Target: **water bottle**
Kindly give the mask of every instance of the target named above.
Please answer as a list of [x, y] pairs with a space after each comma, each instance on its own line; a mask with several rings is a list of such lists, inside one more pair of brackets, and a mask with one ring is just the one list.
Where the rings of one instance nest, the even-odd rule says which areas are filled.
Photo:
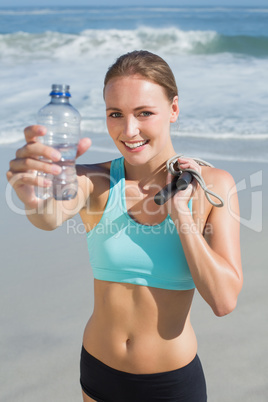
[[80, 134], [80, 125], [81, 117], [79, 113], [69, 102], [69, 98], [71, 97], [69, 85], [59, 85], [53, 84], [51, 94], [51, 101], [38, 112], [37, 119], [38, 124], [46, 127], [47, 131], [44, 137], [38, 137], [42, 143], [55, 148], [61, 153], [61, 159], [57, 164], [62, 168], [62, 172], [58, 175], [52, 175], [39, 172], [38, 175], [50, 179], [52, 183], [51, 187], [45, 188], [38, 187], [36, 193], [38, 198], [46, 199], [52, 196], [57, 200], [70, 200], [76, 196], [78, 187], [75, 164], [75, 160]]

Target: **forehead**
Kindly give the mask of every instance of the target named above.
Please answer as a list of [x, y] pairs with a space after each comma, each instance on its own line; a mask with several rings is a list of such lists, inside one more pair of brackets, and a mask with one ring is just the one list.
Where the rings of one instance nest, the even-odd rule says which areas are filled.
[[164, 88], [160, 85], [140, 75], [131, 75], [129, 76], [116, 77], [109, 80], [105, 88], [104, 95], [106, 103], [111, 97], [113, 98], [125, 96], [129, 98], [134, 96], [135, 98], [147, 96], [145, 97], [165, 97], [165, 93]]

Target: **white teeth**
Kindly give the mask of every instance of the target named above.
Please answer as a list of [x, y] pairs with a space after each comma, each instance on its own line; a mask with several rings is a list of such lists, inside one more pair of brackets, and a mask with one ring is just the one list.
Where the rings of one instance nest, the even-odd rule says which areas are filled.
[[147, 140], [143, 141], [132, 143], [125, 142], [125, 145], [130, 148], [133, 149], [141, 146], [145, 144], [147, 141], [145, 141]]

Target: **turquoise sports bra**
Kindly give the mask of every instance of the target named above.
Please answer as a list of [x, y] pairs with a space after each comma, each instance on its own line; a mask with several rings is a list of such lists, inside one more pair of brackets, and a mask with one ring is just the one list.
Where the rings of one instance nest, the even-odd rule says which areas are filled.
[[[127, 212], [125, 194], [125, 182], [124, 157], [112, 161], [110, 171], [110, 192], [105, 210], [100, 221], [87, 235], [87, 241], [91, 266], [93, 271], [94, 279], [147, 286], [166, 289], [183, 290], [191, 289], [195, 287], [184, 253], [178, 233], [174, 224], [169, 215], [164, 221], [157, 225], [151, 226], [139, 224], [130, 217]], [[192, 208], [190, 200], [190, 209]]]

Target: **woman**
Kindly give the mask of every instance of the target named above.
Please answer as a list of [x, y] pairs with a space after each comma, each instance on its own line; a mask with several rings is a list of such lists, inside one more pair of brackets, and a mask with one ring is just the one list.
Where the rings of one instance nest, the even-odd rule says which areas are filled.
[[[239, 224], [230, 213], [230, 208], [237, 216], [239, 208], [232, 177], [226, 172], [215, 168], [200, 166], [190, 158], [178, 158], [181, 169], [193, 169], [199, 172], [209, 187], [227, 201], [222, 209], [212, 206], [206, 198], [202, 189], [194, 180], [185, 191], [180, 191], [163, 205], [157, 205], [154, 200], [155, 194], [173, 179], [166, 169], [166, 161], [176, 154], [170, 138], [170, 123], [176, 121], [179, 113], [177, 88], [173, 74], [166, 62], [154, 54], [144, 51], [136, 51], [122, 56], [110, 67], [105, 78], [104, 93], [109, 134], [122, 155], [119, 159], [102, 164], [77, 166], [79, 192], [75, 199], [68, 201], [42, 200], [35, 198], [34, 185], [46, 186], [50, 183], [38, 181], [33, 170], [56, 174], [60, 171], [56, 163], [60, 158], [59, 153], [36, 140], [46, 132], [41, 126], [25, 128], [26, 145], [18, 150], [6, 176], [24, 204], [30, 221], [41, 229], [52, 230], [79, 211], [87, 232], [88, 245], [94, 276], [94, 311], [85, 328], [81, 358], [81, 382], [84, 402], [92, 401], [189, 401], [206, 402], [206, 386], [201, 364], [197, 355], [197, 342], [190, 320], [190, 310], [195, 287], [217, 316], [224, 316], [234, 310], [242, 284], [239, 237]], [[77, 157], [85, 152], [91, 144], [88, 138], [80, 141]], [[55, 163], [44, 163], [39, 160], [40, 155]], [[232, 197], [227, 197], [232, 188]]]

